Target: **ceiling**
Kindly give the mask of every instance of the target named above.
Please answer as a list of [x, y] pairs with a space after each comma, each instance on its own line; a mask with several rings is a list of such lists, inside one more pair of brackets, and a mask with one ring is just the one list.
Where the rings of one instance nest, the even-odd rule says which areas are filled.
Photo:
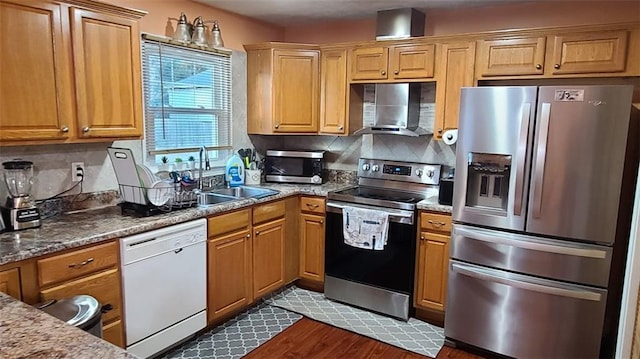
[[329, 21], [373, 18], [378, 10], [413, 7], [427, 13], [429, 9], [454, 8], [476, 6], [488, 6], [518, 2], [533, 2], [530, 0], [193, 0], [213, 7], [285, 27], [287, 26]]

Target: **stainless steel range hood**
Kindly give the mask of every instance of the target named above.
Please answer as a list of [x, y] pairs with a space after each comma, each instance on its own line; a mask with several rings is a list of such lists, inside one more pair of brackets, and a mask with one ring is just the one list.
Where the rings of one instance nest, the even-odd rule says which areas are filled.
[[[371, 134], [392, 134], [416, 137], [421, 135], [432, 134], [433, 130], [419, 128], [420, 115], [421, 83], [385, 83], [375, 85], [375, 115], [373, 119], [364, 119], [363, 128], [355, 132], [354, 135]], [[411, 8], [377, 11], [376, 40], [404, 39], [424, 35], [425, 14]]]
[[363, 128], [355, 132], [354, 135], [371, 134], [390, 134], [416, 137], [420, 135], [432, 134], [433, 132], [419, 127], [420, 111], [421, 83], [395, 83], [391, 84], [377, 84], [375, 88], [375, 116], [371, 119], [364, 119]]

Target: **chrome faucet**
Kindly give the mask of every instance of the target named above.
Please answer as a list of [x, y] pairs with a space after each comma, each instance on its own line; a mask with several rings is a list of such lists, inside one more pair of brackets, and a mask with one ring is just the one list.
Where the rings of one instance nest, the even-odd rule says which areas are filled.
[[[205, 146], [202, 146], [199, 151], [199, 169], [198, 184], [198, 188], [201, 192], [204, 188], [203, 173], [203, 169], [210, 170], [210, 163], [209, 159], [208, 152]], [[203, 153], [204, 155], [204, 167], [203, 164]]]

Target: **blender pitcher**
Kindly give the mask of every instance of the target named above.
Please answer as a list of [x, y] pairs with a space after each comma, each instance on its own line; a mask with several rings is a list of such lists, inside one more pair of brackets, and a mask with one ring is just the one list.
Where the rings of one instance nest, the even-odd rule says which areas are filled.
[[33, 181], [33, 163], [29, 161], [15, 160], [3, 163], [4, 173], [4, 179], [10, 196], [14, 198], [19, 197], [25, 197], [30, 196], [31, 188]]
[[5, 184], [9, 195], [4, 206], [1, 208], [3, 220], [8, 229], [17, 230], [39, 227], [41, 223], [39, 210], [31, 198], [31, 192], [34, 179], [33, 163], [29, 161], [17, 160], [3, 162], [3, 175]]

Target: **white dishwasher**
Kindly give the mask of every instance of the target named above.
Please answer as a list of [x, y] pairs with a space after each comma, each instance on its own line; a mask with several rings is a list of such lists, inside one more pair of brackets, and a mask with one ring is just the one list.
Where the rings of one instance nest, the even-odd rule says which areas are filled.
[[126, 333], [126, 349], [132, 353], [144, 358], [154, 355], [206, 327], [206, 219], [199, 219], [121, 239], [121, 254], [125, 329]]

